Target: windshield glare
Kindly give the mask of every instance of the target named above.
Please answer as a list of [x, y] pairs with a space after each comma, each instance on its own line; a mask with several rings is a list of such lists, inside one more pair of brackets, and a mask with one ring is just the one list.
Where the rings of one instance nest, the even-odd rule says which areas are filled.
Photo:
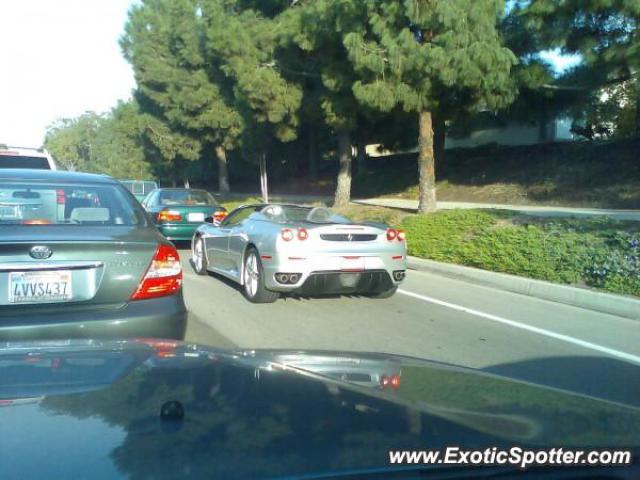
[[132, 226], [141, 223], [142, 217], [136, 206], [132, 205], [120, 187], [109, 185], [81, 185], [73, 186], [66, 184], [44, 184], [8, 183], [0, 182], [0, 226], [21, 225], [73, 225], [116, 226]]

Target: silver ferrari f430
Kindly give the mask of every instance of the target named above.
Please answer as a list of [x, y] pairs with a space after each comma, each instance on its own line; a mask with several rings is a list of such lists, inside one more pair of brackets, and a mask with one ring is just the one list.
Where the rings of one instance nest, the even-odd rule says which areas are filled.
[[255, 303], [267, 303], [275, 301], [283, 292], [303, 296], [342, 294], [366, 295], [377, 298], [386, 298], [393, 295], [404, 278], [406, 269], [406, 241], [404, 231], [389, 228], [386, 224], [371, 222], [353, 222], [327, 208], [282, 204], [258, 204], [239, 207], [221, 221], [210, 218], [196, 230], [192, 240], [192, 263], [197, 274], [204, 275], [211, 272], [222, 275], [240, 284], [247, 299]]

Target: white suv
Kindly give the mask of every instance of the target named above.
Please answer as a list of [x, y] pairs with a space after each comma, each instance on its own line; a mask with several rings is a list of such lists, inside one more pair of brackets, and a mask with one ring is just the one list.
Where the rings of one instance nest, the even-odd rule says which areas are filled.
[[57, 170], [56, 164], [51, 156], [45, 149], [41, 149], [17, 147], [11, 147], [0, 143], [0, 169], [13, 168], [39, 169], [44, 170]]

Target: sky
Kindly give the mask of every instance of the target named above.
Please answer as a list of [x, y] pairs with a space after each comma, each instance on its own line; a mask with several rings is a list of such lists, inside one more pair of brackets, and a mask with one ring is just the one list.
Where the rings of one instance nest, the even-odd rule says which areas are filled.
[[0, 110], [0, 143], [17, 146], [38, 147], [42, 145], [47, 126], [58, 118], [75, 117], [89, 110], [100, 112], [109, 110], [118, 100], [130, 98], [134, 83], [132, 70], [123, 58], [118, 44], [132, 0], [0, 0]]
[[[0, 143], [16, 146], [38, 147], [43, 144], [47, 126], [58, 119], [75, 117], [87, 111], [105, 112], [122, 100], [129, 99], [135, 84], [131, 68], [123, 58], [118, 41], [123, 32], [128, 10], [135, 0], [0, 0], [0, 18], [2, 22], [0, 29]], [[580, 59], [561, 56], [558, 51], [546, 52], [544, 57], [560, 71], [575, 64]]]

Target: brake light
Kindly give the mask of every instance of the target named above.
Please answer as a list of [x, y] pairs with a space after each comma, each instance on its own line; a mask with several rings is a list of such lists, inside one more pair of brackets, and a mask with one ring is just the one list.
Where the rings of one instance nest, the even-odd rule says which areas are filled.
[[175, 352], [181, 342], [171, 340], [152, 338], [140, 337], [135, 339], [136, 343], [141, 343], [147, 345], [155, 350], [157, 356], [163, 358], [171, 357], [175, 356]]
[[227, 211], [223, 210], [220, 210], [213, 213], [212, 216], [214, 220], [214, 221], [219, 223], [223, 221], [228, 215]]
[[63, 189], [57, 189], [56, 192], [56, 203], [59, 205], [63, 205], [66, 203], [66, 199], [65, 192]]
[[31, 219], [27, 220], [24, 220], [20, 223], [23, 225], [49, 225], [53, 223], [51, 220], [45, 219]]
[[397, 240], [400, 241], [405, 241], [406, 237], [406, 235], [404, 231], [402, 230], [398, 230], [397, 233]]
[[298, 239], [302, 241], [308, 239], [308, 232], [307, 230], [303, 228], [299, 228], [298, 231]]
[[182, 216], [179, 212], [170, 210], [163, 210], [158, 213], [157, 218], [159, 222], [171, 222], [180, 221], [182, 220]]
[[384, 373], [380, 378], [380, 383], [381, 387], [386, 388], [399, 388], [400, 386], [400, 375], [394, 375], [388, 376]]
[[396, 239], [398, 235], [398, 233], [396, 230], [392, 229], [387, 229], [386, 235], [388, 241], [392, 241]]
[[183, 275], [178, 252], [175, 247], [167, 245], [160, 245], [157, 250], [146, 273], [135, 292], [132, 296], [130, 300], [138, 300], [156, 298], [171, 295], [177, 293], [182, 283]]
[[281, 238], [285, 241], [291, 241], [294, 239], [294, 235], [291, 229], [285, 228], [284, 227], [281, 231]]

